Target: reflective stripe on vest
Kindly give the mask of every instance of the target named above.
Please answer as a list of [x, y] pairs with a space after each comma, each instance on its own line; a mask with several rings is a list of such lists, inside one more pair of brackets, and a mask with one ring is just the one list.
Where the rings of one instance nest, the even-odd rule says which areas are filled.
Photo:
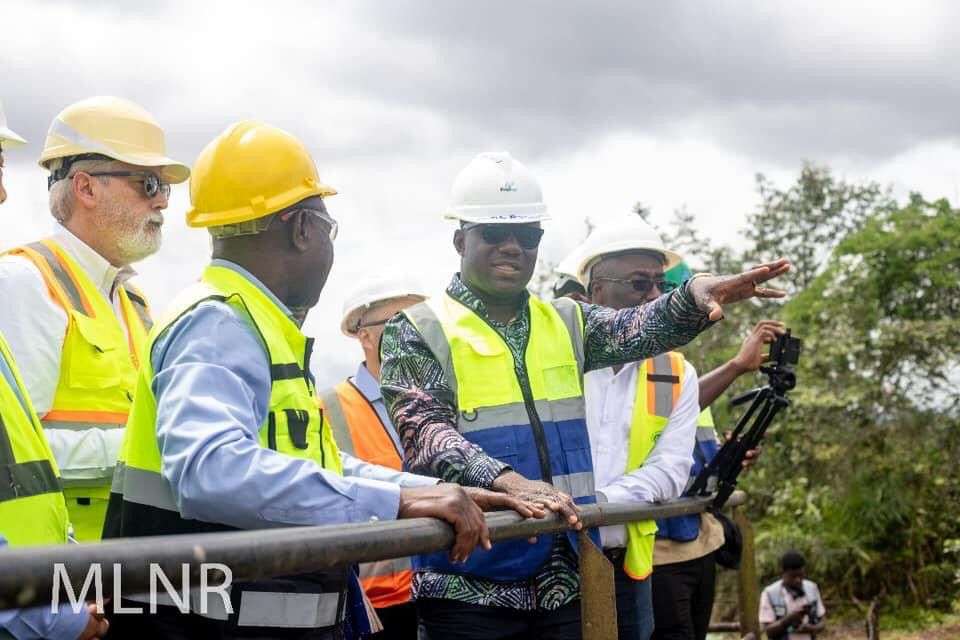
[[12, 376], [12, 381], [0, 373], [0, 532], [12, 546], [66, 543], [68, 530], [68, 516], [56, 465], [39, 421], [33, 409], [6, 342], [0, 336], [0, 356]]
[[[458, 413], [457, 428], [463, 436], [529, 479], [547, 479], [581, 504], [595, 503], [593, 471], [583, 407], [583, 319], [579, 304], [564, 298], [548, 303], [529, 296], [530, 333], [524, 356], [525, 368], [517, 367], [511, 351], [500, 335], [482, 318], [447, 293], [404, 310], [440, 364], [453, 391]], [[552, 536], [541, 536], [533, 546], [521, 540], [498, 543], [493, 552], [475, 551], [465, 564], [452, 565], [443, 553], [417, 557], [416, 566], [446, 573], [465, 573], [498, 580], [524, 579], [534, 574], [549, 556], [553, 543]]]
[[[122, 428], [126, 421], [136, 380], [138, 352], [143, 348], [149, 326], [149, 311], [142, 295], [128, 284], [118, 287], [117, 294], [125, 331], [113, 308], [84, 271], [54, 240], [47, 239], [14, 249], [8, 253], [28, 259], [39, 271], [51, 296], [67, 315], [67, 323], [62, 350], [59, 377], [50, 410], [40, 418], [44, 428], [77, 431], [96, 429]], [[103, 460], [98, 469], [83, 470], [89, 477], [78, 481], [69, 473], [64, 486], [108, 486], [114, 460]]]
[[[323, 420], [330, 426], [340, 450], [367, 462], [387, 467], [398, 471], [402, 470], [402, 461], [393, 440], [385, 430], [391, 426], [383, 425], [375, 409], [355, 385], [348, 380], [340, 383], [320, 394], [320, 400]], [[359, 564], [359, 576], [364, 590], [374, 607], [379, 609], [406, 603], [411, 599], [412, 568], [410, 558]]]
[[[289, 456], [312, 460], [327, 470], [343, 475], [339, 452], [330, 429], [324, 429], [315, 397], [316, 391], [308, 370], [308, 357], [313, 343], [257, 286], [235, 271], [224, 267], [208, 266], [200, 282], [183, 293], [174, 304], [173, 310], [151, 332], [145, 354], [151, 353], [156, 340], [183, 315], [204, 301], [213, 300], [227, 304], [260, 335], [270, 361], [271, 387], [268, 415], [259, 430], [259, 445]], [[115, 473], [106, 530], [108, 537], [156, 535], [232, 529], [226, 525], [181, 517], [170, 485], [161, 476], [161, 458], [156, 435], [156, 399], [152, 391], [153, 365], [146, 357], [138, 376], [137, 387], [119, 463]], [[229, 624], [262, 628], [267, 636], [269, 628], [285, 626], [277, 618], [281, 611], [287, 620], [301, 620], [308, 627], [329, 627], [330, 618], [316, 612], [329, 609], [329, 602], [336, 602], [337, 621], [342, 620], [345, 574], [339, 571], [312, 574], [303, 581], [296, 581], [298, 593], [288, 594], [291, 579], [251, 583], [249, 590], [236, 585], [231, 599], [237, 599]], [[318, 583], [326, 585], [321, 593], [316, 593]], [[252, 611], [259, 612], [257, 616], [246, 615]], [[270, 613], [263, 610], [274, 606]]]
[[[637, 383], [631, 424], [626, 472], [631, 472], [639, 468], [646, 460], [666, 426], [679, 398], [684, 370], [684, 359], [679, 353], [671, 352], [643, 361], [638, 368]], [[626, 524], [627, 546], [624, 568], [625, 572], [635, 580], [643, 580], [651, 574], [653, 565], [653, 550], [657, 528], [654, 520]]]
[[[699, 473], [719, 451], [713, 417], [709, 407], [699, 413], [693, 455], [693, 463], [685, 491], [691, 486]], [[657, 537], [678, 542], [689, 542], [694, 540], [699, 536], [701, 519], [699, 513], [657, 520]]]

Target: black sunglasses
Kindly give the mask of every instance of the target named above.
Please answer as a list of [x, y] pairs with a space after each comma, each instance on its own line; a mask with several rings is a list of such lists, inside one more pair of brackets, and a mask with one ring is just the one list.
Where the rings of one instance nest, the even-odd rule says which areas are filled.
[[171, 184], [162, 181], [155, 173], [140, 171], [106, 171], [104, 172], [89, 172], [88, 175], [93, 176], [124, 177], [131, 178], [135, 181], [142, 182], [145, 196], [149, 199], [152, 199], [162, 192], [165, 198], [169, 198], [171, 190]]
[[592, 278], [595, 281], [605, 281], [614, 282], [631, 286], [636, 291], [642, 294], [648, 294], [652, 289], [654, 285], [663, 293], [667, 293], [674, 290], [677, 287], [671, 282], [662, 277], [656, 279], [644, 277], [640, 277], [628, 279], [597, 276]]
[[499, 245], [511, 237], [515, 238], [518, 244], [522, 249], [531, 250], [538, 247], [544, 233], [542, 228], [516, 224], [469, 224], [462, 227], [465, 232], [474, 228], [479, 228], [481, 236], [484, 242], [493, 246]]

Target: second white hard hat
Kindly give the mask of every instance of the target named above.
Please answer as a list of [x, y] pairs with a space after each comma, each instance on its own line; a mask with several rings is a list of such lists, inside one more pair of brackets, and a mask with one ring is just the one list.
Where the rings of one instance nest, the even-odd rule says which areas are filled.
[[24, 145], [26, 140], [11, 130], [8, 126], [2, 102], [0, 102], [0, 148], [6, 149]]
[[549, 219], [539, 184], [527, 167], [506, 152], [485, 152], [477, 155], [457, 176], [452, 187], [450, 204], [444, 213], [444, 218], [477, 223], [530, 223]]
[[354, 337], [364, 313], [377, 303], [394, 300], [410, 299], [411, 304], [425, 300], [426, 296], [419, 282], [407, 276], [395, 276], [375, 279], [361, 283], [346, 299], [343, 306], [343, 313], [340, 327], [342, 332], [349, 337]]
[[597, 226], [579, 248], [574, 251], [578, 256], [577, 276], [585, 287], [589, 286], [590, 269], [603, 257], [633, 251], [646, 251], [659, 254], [663, 257], [665, 271], [682, 261], [682, 256], [667, 249], [656, 230], [637, 215], [629, 215], [609, 223]]

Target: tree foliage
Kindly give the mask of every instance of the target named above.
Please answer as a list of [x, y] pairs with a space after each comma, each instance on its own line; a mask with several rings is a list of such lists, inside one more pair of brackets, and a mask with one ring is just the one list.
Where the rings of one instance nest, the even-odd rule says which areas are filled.
[[[743, 478], [755, 527], [760, 566], [768, 578], [776, 576], [778, 556], [788, 547], [805, 551], [810, 563], [808, 568], [829, 598], [867, 602], [881, 597], [888, 611], [900, 606], [947, 609], [960, 598], [960, 399], [960, 382], [960, 215], [944, 200], [929, 202], [914, 194], [902, 207], [877, 183], [858, 184], [836, 178], [828, 168], [806, 164], [795, 182], [784, 189], [758, 174], [759, 207], [749, 215], [743, 246], [717, 245], [699, 231], [694, 214], [681, 207], [660, 230], [668, 246], [683, 254], [694, 269], [727, 274], [775, 257], [788, 256], [794, 264], [794, 274], [781, 283], [791, 294], [787, 302], [755, 302], [736, 306], [723, 321], [684, 351], [701, 373], [729, 360], [752, 325], [762, 318], [782, 318], [805, 343], [791, 408], [779, 417], [768, 433], [761, 462]], [[720, 425], [732, 425], [739, 413], [721, 399], [712, 406]], [[729, 396], [765, 382], [760, 374], [738, 381]], [[651, 223], [655, 216], [639, 202], [632, 209]]]
[[960, 540], [960, 418], [956, 390], [960, 349], [960, 219], [946, 201], [930, 203], [915, 195], [903, 209], [874, 211], [863, 220], [860, 229], [843, 238], [819, 275], [783, 308], [785, 320], [806, 340], [792, 407], [769, 436], [763, 463], [748, 481], [759, 523], [768, 568], [776, 552], [791, 545], [808, 551], [815, 570], [831, 590], [859, 600], [885, 596], [914, 605], [948, 607], [958, 594], [956, 549]]
[[779, 188], [762, 174], [755, 176], [760, 202], [758, 209], [749, 216], [745, 234], [751, 244], [746, 256], [759, 264], [783, 256], [789, 256], [794, 266], [792, 274], [786, 281], [791, 293], [805, 289], [820, 271], [820, 267], [840, 240], [859, 229], [870, 216], [895, 208], [895, 203], [888, 190], [875, 183], [856, 184], [837, 179], [827, 168], [805, 163], [796, 182], [786, 189]]

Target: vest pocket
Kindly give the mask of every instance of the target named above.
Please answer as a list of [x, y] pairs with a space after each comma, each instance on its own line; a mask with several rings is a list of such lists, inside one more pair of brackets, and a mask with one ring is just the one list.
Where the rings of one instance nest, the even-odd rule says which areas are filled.
[[307, 437], [307, 429], [309, 422], [309, 415], [307, 411], [294, 409], [283, 409], [286, 416], [288, 433], [294, 447], [302, 450], [308, 448]]
[[575, 363], [544, 367], [543, 374], [544, 391], [548, 400], [555, 400], [581, 396], [579, 369]]
[[71, 388], [92, 389], [103, 389], [120, 386], [122, 379], [121, 373], [122, 359], [129, 356], [122, 348], [113, 332], [105, 329], [101, 323], [79, 312], [71, 311], [63, 350], [64, 364], [67, 375], [67, 383]]

